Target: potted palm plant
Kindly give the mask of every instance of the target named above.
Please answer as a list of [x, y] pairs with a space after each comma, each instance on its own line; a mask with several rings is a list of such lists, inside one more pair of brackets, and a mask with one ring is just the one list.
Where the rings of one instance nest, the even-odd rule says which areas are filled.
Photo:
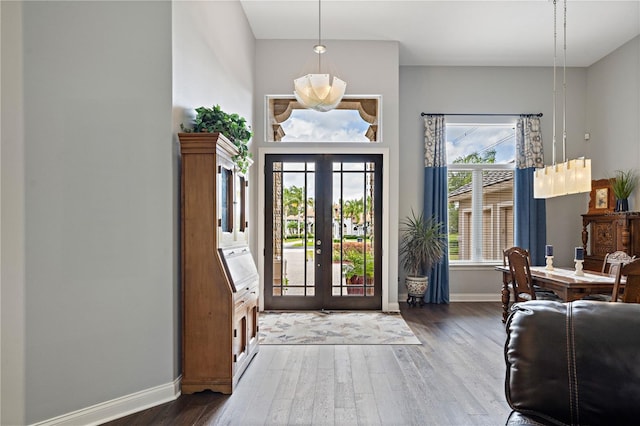
[[616, 198], [616, 205], [615, 210], [616, 212], [627, 211], [629, 210], [628, 197], [632, 194], [638, 183], [639, 176], [634, 169], [630, 169], [628, 170], [617, 170], [615, 173], [615, 177], [611, 178], [612, 189]]
[[401, 264], [406, 273], [405, 283], [408, 293], [407, 303], [414, 305], [419, 299], [421, 306], [423, 303], [422, 299], [428, 287], [428, 274], [437, 262], [441, 260], [445, 253], [447, 242], [443, 223], [438, 221], [433, 217], [425, 218], [423, 213], [416, 215], [412, 210], [410, 215], [401, 222], [401, 237], [400, 246]]

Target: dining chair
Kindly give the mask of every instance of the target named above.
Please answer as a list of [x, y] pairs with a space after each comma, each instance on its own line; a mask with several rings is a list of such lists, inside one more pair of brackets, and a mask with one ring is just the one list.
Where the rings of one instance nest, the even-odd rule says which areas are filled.
[[606, 273], [614, 277], [620, 264], [625, 264], [629, 263], [634, 260], [636, 256], [631, 256], [623, 251], [614, 251], [616, 252], [607, 253], [604, 258], [602, 268], [602, 273]]
[[[602, 266], [601, 272], [609, 275], [616, 278], [617, 273], [621, 266], [629, 263], [636, 259], [636, 256], [631, 256], [623, 251], [617, 251], [605, 254]], [[585, 300], [612, 301], [612, 294], [589, 294], [583, 298]]]
[[533, 280], [530, 269], [530, 257], [528, 251], [520, 247], [515, 246], [504, 251], [504, 258], [508, 264], [511, 277], [511, 283], [514, 295], [514, 302], [519, 302], [533, 300], [548, 300], [563, 301], [560, 297], [551, 290], [536, 288], [533, 284]]
[[[636, 259], [628, 263], [623, 265], [617, 271], [611, 298], [612, 301], [618, 301], [626, 303], [640, 303], [640, 259]], [[623, 288], [621, 292], [621, 282], [623, 276], [626, 279]]]

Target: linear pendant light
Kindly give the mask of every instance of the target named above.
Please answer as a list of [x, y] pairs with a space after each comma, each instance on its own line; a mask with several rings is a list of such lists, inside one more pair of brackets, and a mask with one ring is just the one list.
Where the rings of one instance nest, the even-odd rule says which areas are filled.
[[566, 38], [567, 16], [567, 0], [564, 3], [563, 72], [563, 163], [556, 164], [555, 156], [556, 152], [556, 72], [557, 44], [556, 21], [557, 11], [556, 0], [553, 0], [554, 12], [554, 47], [553, 82], [553, 165], [536, 170], [534, 174], [534, 198], [547, 198], [591, 191], [591, 160], [583, 157], [566, 161], [566, 141], [567, 137], [566, 128]]
[[294, 94], [298, 102], [306, 108], [322, 112], [329, 111], [335, 108], [339, 104], [343, 97], [346, 89], [346, 82], [334, 76], [333, 79], [333, 84], [330, 84], [330, 74], [321, 74], [321, 55], [327, 51], [326, 46], [322, 44], [321, 35], [321, 2], [318, 0], [318, 44], [313, 47], [314, 52], [318, 55], [318, 73], [305, 75], [294, 80]]

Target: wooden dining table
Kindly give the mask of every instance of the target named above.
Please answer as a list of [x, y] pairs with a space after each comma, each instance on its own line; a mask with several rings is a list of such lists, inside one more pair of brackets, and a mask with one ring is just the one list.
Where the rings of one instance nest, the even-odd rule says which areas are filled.
[[[545, 266], [533, 266], [530, 268], [534, 286], [535, 284], [542, 288], [552, 290], [566, 302], [581, 299], [587, 295], [593, 293], [606, 294], [612, 294], [615, 277], [595, 271], [583, 271], [584, 275], [580, 276], [575, 274], [575, 269], [571, 268], [556, 267], [552, 270], [548, 270]], [[510, 284], [511, 279], [510, 274], [509, 267], [500, 265], [494, 269], [502, 273], [503, 281], [501, 294], [502, 296], [503, 318], [504, 323], [508, 315], [511, 289]]]

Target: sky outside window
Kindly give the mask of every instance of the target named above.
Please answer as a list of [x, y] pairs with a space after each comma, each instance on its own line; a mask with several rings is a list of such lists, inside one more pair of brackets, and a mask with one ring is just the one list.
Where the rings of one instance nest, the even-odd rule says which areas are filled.
[[357, 110], [333, 110], [326, 112], [321, 112], [305, 109], [297, 109], [292, 111], [291, 116], [285, 121], [281, 123], [285, 135], [281, 140], [285, 142], [371, 142], [365, 135], [370, 125], [362, 119]]
[[459, 158], [463, 158], [474, 153], [478, 153], [481, 157], [491, 150], [496, 150], [496, 164], [507, 164], [515, 160], [515, 126], [511, 124], [492, 125], [482, 124], [447, 124], [446, 129], [446, 138], [447, 162], [452, 163]]

